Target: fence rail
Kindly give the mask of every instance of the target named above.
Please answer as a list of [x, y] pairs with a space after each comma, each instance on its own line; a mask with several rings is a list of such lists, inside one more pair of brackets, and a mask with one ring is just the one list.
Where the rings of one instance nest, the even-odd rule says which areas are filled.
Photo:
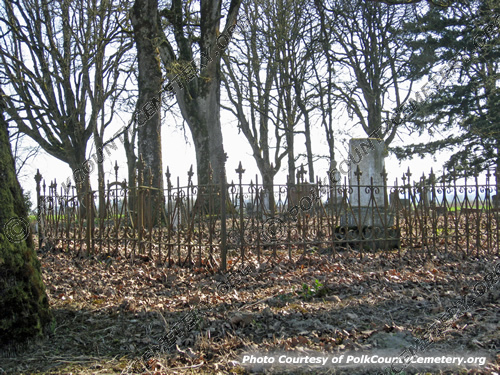
[[[106, 253], [134, 258], [143, 254], [162, 263], [223, 269], [244, 265], [248, 261], [267, 262], [281, 260], [295, 261], [312, 251], [333, 254], [347, 247], [358, 249], [361, 257], [364, 252], [379, 249], [433, 255], [440, 253], [455, 252], [467, 256], [484, 252], [499, 254], [499, 209], [496, 204], [497, 185], [491, 183], [491, 172], [486, 173], [486, 184], [479, 184], [477, 175], [474, 184], [468, 184], [466, 179], [437, 179], [432, 175], [409, 184], [409, 177], [390, 186], [361, 185], [350, 183], [308, 184], [301, 181], [292, 185], [276, 185], [268, 190], [256, 179], [248, 184], [242, 184], [241, 171], [238, 183], [225, 183], [225, 177], [219, 185], [195, 186], [189, 178], [188, 186], [173, 186], [167, 173], [167, 188], [162, 193], [139, 182], [137, 187], [128, 188], [126, 181], [107, 183], [104, 200], [98, 200], [98, 191], [89, 191], [83, 196], [78, 196], [74, 187], [65, 192], [54, 181], [48, 188], [37, 174], [38, 226], [39, 244], [59, 245], [77, 253]], [[99, 201], [105, 203], [104, 210], [98, 206]]]

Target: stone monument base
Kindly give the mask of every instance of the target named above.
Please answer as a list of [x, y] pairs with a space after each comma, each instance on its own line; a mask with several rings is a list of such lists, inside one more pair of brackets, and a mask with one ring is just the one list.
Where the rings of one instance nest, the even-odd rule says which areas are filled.
[[335, 229], [335, 235], [336, 243], [343, 248], [348, 246], [355, 249], [360, 247], [364, 250], [387, 250], [398, 249], [401, 247], [400, 230], [392, 227], [377, 227], [367, 226], [361, 227], [361, 231], [357, 226], [340, 226]]
[[350, 210], [341, 213], [340, 222], [341, 226], [358, 227], [378, 227], [382, 228], [394, 226], [395, 212], [389, 209], [386, 212], [383, 207], [379, 208], [378, 210], [373, 207], [354, 207]]

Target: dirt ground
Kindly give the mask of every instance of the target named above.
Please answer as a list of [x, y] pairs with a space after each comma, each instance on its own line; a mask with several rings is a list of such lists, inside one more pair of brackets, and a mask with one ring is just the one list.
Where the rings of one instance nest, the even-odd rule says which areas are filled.
[[[242, 365], [243, 355], [291, 355], [332, 357], [352, 353], [373, 355], [388, 352], [396, 356], [422, 336], [429, 346], [416, 354], [420, 356], [463, 353], [481, 354], [488, 358], [487, 365], [423, 370], [408, 366], [401, 374], [500, 374], [499, 281], [495, 268], [499, 261], [497, 256], [465, 258], [452, 253], [427, 258], [387, 252], [369, 253], [360, 258], [356, 251], [344, 251], [335, 255], [310, 253], [297, 264], [282, 262], [260, 265], [249, 263], [250, 268], [223, 275], [210, 273], [202, 269], [185, 269], [154, 264], [146, 256], [131, 264], [129, 259], [100, 256], [77, 258], [60, 250], [39, 253], [44, 278], [55, 318], [44, 339], [33, 341], [22, 347], [3, 348], [0, 352], [0, 374], [303, 374], [375, 374], [386, 366], [360, 367], [297, 365]], [[474, 285], [489, 274], [496, 277], [488, 279], [482, 296], [470, 304]], [[443, 311], [465, 298], [467, 304], [455, 309], [456, 315], [443, 321]], [[173, 348], [161, 343], [160, 338], [173, 338]], [[151, 355], [143, 356], [149, 348]]]

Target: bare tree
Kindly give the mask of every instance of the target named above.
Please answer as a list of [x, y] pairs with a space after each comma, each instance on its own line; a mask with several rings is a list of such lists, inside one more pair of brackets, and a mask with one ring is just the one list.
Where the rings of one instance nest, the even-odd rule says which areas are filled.
[[[127, 83], [131, 77], [130, 71], [126, 68], [134, 63], [129, 53], [133, 45], [130, 32], [127, 32], [124, 23], [128, 21], [125, 16], [129, 5], [128, 0], [114, 5], [112, 1], [103, 3], [99, 9], [99, 15], [95, 20], [95, 28], [98, 33], [96, 37], [96, 49], [95, 72], [93, 83], [89, 78], [89, 74], [85, 75], [89, 87], [93, 86], [95, 90], [89, 89], [89, 100], [92, 108], [89, 125], [93, 130], [93, 135], [96, 152], [94, 160], [97, 166], [98, 171], [99, 217], [104, 218], [106, 201], [104, 176], [104, 151], [107, 146], [104, 142], [104, 134], [107, 127], [113, 120], [119, 99], [125, 90]], [[107, 50], [114, 50], [106, 55]], [[107, 108], [104, 107], [107, 102]], [[115, 150], [114, 144], [111, 144]]]
[[302, 9], [307, 5], [307, 0], [282, 0], [275, 2], [261, 0], [242, 4], [242, 11], [249, 18], [251, 26], [242, 32], [242, 38], [236, 40], [223, 66], [223, 79], [231, 106], [226, 108], [238, 119], [238, 127], [246, 137], [252, 149], [255, 160], [263, 178], [263, 184], [270, 197], [270, 206], [274, 207], [272, 189], [274, 177], [281, 167], [283, 159], [288, 158], [288, 168], [293, 183], [295, 170], [294, 140], [299, 122], [303, 117], [305, 124], [306, 147], [308, 155], [312, 154], [309, 121], [309, 99], [305, 82], [309, 73], [307, 67], [310, 62], [307, 50], [304, 46], [302, 33], [309, 33], [308, 20]]
[[[104, 129], [114, 116], [113, 104], [120, 94], [120, 82], [123, 78], [121, 62], [131, 44], [129, 39], [123, 35], [123, 25], [128, 7], [127, 0], [104, 1], [90, 0], [80, 2], [27, 0], [22, 2], [4, 1], [3, 10], [0, 14], [0, 27], [4, 33], [0, 42], [0, 57], [2, 64], [0, 71], [0, 82], [4, 85], [1, 92], [7, 104], [6, 112], [21, 133], [26, 134], [41, 146], [46, 152], [69, 165], [72, 170], [76, 182], [88, 182], [88, 176], [94, 166], [92, 160], [86, 158], [87, 143], [92, 135], [98, 147], [102, 142]], [[77, 184], [77, 190], [81, 198], [85, 191], [85, 183]], [[105, 103], [110, 103], [110, 110], [105, 112]], [[96, 127], [101, 119], [101, 129]], [[101, 170], [100, 175], [102, 182], [103, 174]]]
[[[167, 31], [160, 30], [159, 52], [165, 66], [169, 80], [178, 82], [174, 87], [178, 104], [182, 114], [191, 131], [196, 152], [198, 184], [207, 184], [209, 179], [209, 163], [214, 170], [214, 181], [218, 182], [224, 167], [225, 157], [220, 120], [220, 86], [221, 82], [220, 67], [221, 57], [230, 42], [232, 32], [236, 26], [237, 15], [241, 0], [231, 0], [228, 12], [225, 16], [226, 20], [224, 28], [220, 32], [220, 23], [222, 18], [221, 9], [222, 0], [201, 0], [199, 6], [191, 1], [185, 3], [181, 0], [172, 0], [170, 7], [161, 10], [162, 24]], [[200, 57], [200, 71], [198, 76], [196, 70], [195, 57]]]
[[[351, 117], [355, 117], [367, 135], [371, 135], [375, 132], [384, 139], [387, 145], [391, 143], [397, 132], [401, 111], [397, 111], [408, 101], [414, 81], [405, 78], [402, 74], [413, 54], [412, 49], [404, 44], [401, 32], [403, 22], [413, 16], [413, 9], [409, 6], [391, 6], [375, 2], [335, 0], [325, 2], [315, 1], [316, 7], [321, 23], [324, 56], [329, 62], [328, 68], [336, 72], [336, 80], [328, 82], [333, 88], [334, 100], [343, 104]], [[395, 103], [388, 102], [389, 93], [395, 96]], [[395, 120], [393, 113], [397, 113]]]
[[[297, 122], [303, 123], [305, 131], [295, 130], [295, 134], [304, 134], [309, 178], [310, 183], [315, 183], [314, 160], [315, 154], [313, 151], [312, 139], [311, 134], [314, 123], [313, 116], [317, 111], [319, 106], [318, 99], [320, 95], [317, 90], [317, 83], [315, 80], [315, 56], [319, 55], [318, 35], [320, 31], [320, 24], [315, 16], [315, 10], [312, 2], [305, 0], [295, 0], [290, 4], [284, 3], [285, 7], [292, 6], [295, 11], [289, 17], [289, 33], [287, 39], [290, 63], [290, 67], [282, 75], [288, 74], [290, 82], [294, 90], [294, 100], [298, 108], [297, 117]], [[295, 157], [296, 161], [300, 155]]]
[[232, 112], [238, 120], [238, 129], [243, 132], [251, 147], [256, 162], [263, 179], [263, 185], [270, 198], [270, 207], [274, 208], [272, 189], [274, 177], [280, 169], [282, 160], [288, 153], [283, 148], [285, 133], [279, 128], [278, 119], [275, 82], [277, 71], [276, 35], [270, 30], [274, 28], [272, 20], [272, 6], [266, 0], [243, 4], [242, 11], [249, 16], [251, 26], [242, 32], [242, 40], [231, 55], [224, 58], [223, 79], [231, 106], [225, 108]]
[[328, 55], [332, 54], [329, 48], [329, 39], [324, 34], [325, 16], [324, 12], [318, 12], [319, 22], [322, 26], [320, 30], [320, 34], [315, 40], [324, 54], [311, 53], [312, 67], [312, 71], [314, 74], [314, 81], [317, 93], [318, 103], [317, 108], [320, 114], [321, 124], [325, 130], [326, 140], [328, 146], [329, 170], [335, 170], [337, 163], [335, 159], [335, 147], [334, 122], [337, 120], [336, 115], [336, 104], [334, 100], [333, 87], [330, 83], [334, 81], [335, 73], [333, 67], [333, 57]]
[[289, 183], [293, 184], [295, 180], [295, 128], [297, 116], [297, 109], [295, 101], [295, 96], [290, 75], [290, 71], [294, 62], [292, 53], [295, 42], [291, 37], [292, 27], [287, 26], [287, 16], [293, 9], [288, 8], [286, 12], [275, 13], [275, 17], [279, 19], [278, 24], [278, 28], [274, 33], [276, 37], [276, 52], [277, 68], [278, 72], [275, 77], [275, 85], [280, 88], [277, 105], [279, 122], [282, 122], [285, 134], [288, 162], [288, 171]]

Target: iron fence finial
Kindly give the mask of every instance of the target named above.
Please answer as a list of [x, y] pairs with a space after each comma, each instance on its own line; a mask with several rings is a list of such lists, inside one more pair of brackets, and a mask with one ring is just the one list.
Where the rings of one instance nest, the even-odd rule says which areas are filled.
[[359, 165], [356, 166], [356, 171], [354, 173], [357, 179], [358, 184], [359, 186], [360, 182], [361, 175], [364, 173], [360, 170]]
[[239, 179], [241, 182], [242, 178], [242, 175], [245, 171], [246, 170], [242, 168], [242, 164], [240, 160], [238, 168], [234, 171], [239, 174]]

